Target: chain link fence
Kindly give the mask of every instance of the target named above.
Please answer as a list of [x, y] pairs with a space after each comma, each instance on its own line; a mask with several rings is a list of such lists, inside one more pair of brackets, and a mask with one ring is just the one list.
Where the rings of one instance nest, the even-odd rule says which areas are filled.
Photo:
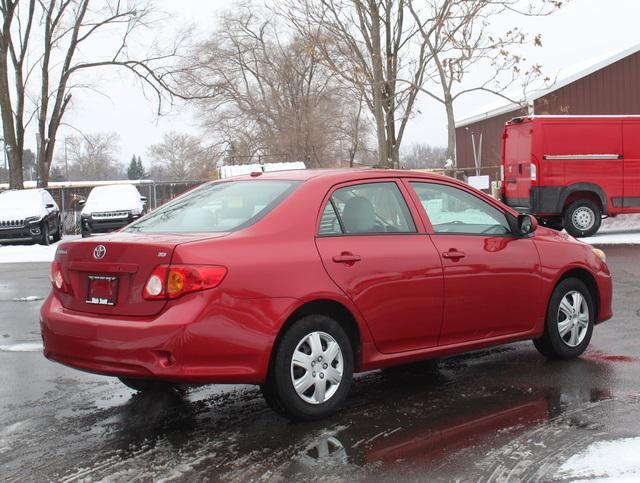
[[[85, 183], [52, 183], [47, 189], [58, 204], [61, 212], [65, 234], [80, 234], [80, 215], [82, 207], [78, 201], [87, 199], [92, 188], [99, 184]], [[157, 182], [153, 181], [134, 181], [129, 183], [135, 185], [141, 195], [147, 198], [146, 206], [148, 210], [154, 209], [188, 190], [201, 184], [203, 181]], [[103, 184], [114, 184], [112, 183], [99, 183]]]

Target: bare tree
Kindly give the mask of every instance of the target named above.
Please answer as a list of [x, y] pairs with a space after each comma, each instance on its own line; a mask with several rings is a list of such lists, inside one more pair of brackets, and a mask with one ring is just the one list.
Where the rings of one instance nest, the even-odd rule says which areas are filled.
[[189, 134], [170, 131], [164, 134], [161, 142], [150, 147], [148, 154], [152, 161], [150, 175], [155, 180], [199, 180], [208, 178], [215, 167], [212, 159], [207, 151], [202, 145], [200, 139]]
[[325, 165], [336, 160], [338, 124], [345, 120], [343, 110], [353, 107], [354, 98], [350, 103], [341, 102], [340, 93], [333, 74], [321, 62], [316, 39], [304, 38], [284, 29], [283, 33], [274, 16], [247, 1], [232, 11], [223, 12], [219, 19], [219, 26], [209, 39], [198, 47], [194, 55], [196, 61], [183, 79], [187, 97], [210, 97], [199, 104], [205, 130], [219, 138], [230, 160], [250, 160], [260, 153], [280, 160], [285, 158], [305, 161], [311, 167]]
[[[425, 81], [426, 70], [432, 55], [421, 35], [422, 31], [429, 32], [437, 27], [436, 21], [442, 15], [424, 10], [428, 14], [414, 17], [409, 13], [407, 0], [280, 0], [276, 9], [283, 16], [304, 36], [319, 39], [318, 48], [322, 55], [322, 60], [341, 80], [344, 84], [362, 95], [375, 124], [379, 163], [384, 166], [398, 165], [401, 145], [408, 122], [414, 116], [417, 97]], [[411, 82], [398, 82], [407, 78]]]
[[[7, 150], [11, 165], [11, 187], [22, 188], [21, 159], [25, 131], [30, 120], [36, 120], [38, 180], [40, 186], [47, 186], [58, 131], [69, 108], [73, 92], [80, 88], [98, 88], [87, 84], [87, 71], [103, 68], [119, 68], [131, 74], [138, 80], [145, 92], [154, 95], [160, 113], [164, 104], [178, 94], [174, 88], [176, 71], [173, 66], [187, 37], [179, 33], [169, 46], [143, 46], [136, 39], [137, 32], [158, 24], [159, 18], [146, 0], [130, 0], [126, 2], [115, 0], [0, 0], [3, 22], [0, 34], [0, 107]], [[90, 58], [84, 54], [89, 51], [98, 53]], [[15, 79], [12, 87], [9, 79]], [[27, 112], [27, 103], [32, 108]]]
[[29, 72], [25, 63], [27, 56], [36, 7], [35, 0], [24, 1], [16, 0], [0, 0], [0, 11], [2, 15], [2, 24], [0, 32], [0, 115], [2, 119], [4, 146], [9, 163], [9, 184], [11, 188], [23, 188], [23, 175], [22, 156], [24, 148], [25, 125], [27, 124], [25, 117], [26, 88]]
[[[444, 105], [447, 117], [448, 135], [447, 157], [455, 162], [455, 127], [454, 102], [465, 94], [480, 91], [489, 92], [516, 104], [521, 101], [505, 95], [505, 90], [517, 81], [522, 82], [524, 90], [528, 84], [542, 76], [540, 65], [525, 66], [526, 59], [513, 52], [514, 48], [530, 42], [539, 47], [542, 43], [539, 35], [532, 36], [516, 26], [508, 29], [503, 35], [492, 32], [491, 25], [496, 18], [506, 13], [527, 16], [542, 16], [551, 14], [563, 4], [559, 0], [539, 0], [535, 2], [528, 0], [409, 0], [408, 5], [417, 24], [424, 15], [425, 9], [436, 19], [436, 28], [428, 29], [421, 26], [420, 33], [427, 46], [433, 61], [429, 71], [429, 78], [434, 80], [439, 89], [423, 90], [431, 97]], [[466, 77], [470, 71], [486, 73], [471, 84], [464, 84]]]
[[422, 143], [413, 143], [408, 149], [403, 151], [401, 162], [403, 167], [412, 169], [429, 168], [433, 168], [440, 169], [444, 168], [447, 157], [447, 148], [436, 146], [432, 146]]
[[67, 138], [67, 152], [69, 164], [69, 176], [71, 180], [82, 181], [94, 181], [124, 179], [126, 178], [123, 165], [117, 161], [120, 148], [119, 143], [119, 136], [115, 133], [91, 133], [80, 136], [72, 136]]

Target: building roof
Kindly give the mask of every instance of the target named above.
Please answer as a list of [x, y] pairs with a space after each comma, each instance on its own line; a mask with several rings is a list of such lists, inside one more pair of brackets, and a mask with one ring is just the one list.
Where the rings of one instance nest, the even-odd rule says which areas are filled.
[[528, 88], [524, 96], [515, 93], [508, 98], [522, 98], [521, 103], [515, 103], [503, 98], [480, 109], [462, 116], [456, 123], [456, 128], [465, 126], [517, 110], [522, 109], [530, 103], [604, 68], [640, 51], [640, 43], [619, 51], [594, 58], [589, 60], [560, 70], [554, 82], [550, 84], [541, 81], [532, 83]]

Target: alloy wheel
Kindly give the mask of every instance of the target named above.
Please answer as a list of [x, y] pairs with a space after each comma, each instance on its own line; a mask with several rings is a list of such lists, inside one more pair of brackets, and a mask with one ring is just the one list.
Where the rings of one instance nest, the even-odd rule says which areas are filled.
[[570, 347], [577, 347], [584, 339], [587, 333], [589, 325], [589, 307], [586, 299], [580, 292], [573, 290], [564, 295], [559, 305], [557, 317], [558, 328], [560, 337], [565, 344]]

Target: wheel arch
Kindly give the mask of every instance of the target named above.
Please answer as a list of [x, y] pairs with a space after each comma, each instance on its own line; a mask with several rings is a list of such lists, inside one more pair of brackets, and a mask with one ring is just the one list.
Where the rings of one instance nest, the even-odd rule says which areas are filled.
[[360, 359], [363, 336], [362, 330], [355, 316], [349, 308], [339, 301], [327, 298], [319, 298], [304, 302], [295, 309], [286, 319], [280, 328], [273, 345], [270, 356], [269, 363], [269, 372], [271, 372], [273, 357], [280, 342], [283, 336], [290, 327], [302, 318], [308, 315], [323, 315], [331, 318], [335, 320], [344, 328], [351, 343], [354, 356], [354, 363], [356, 367], [360, 365]]
[[592, 183], [575, 183], [565, 188], [562, 192], [559, 205], [561, 209], [562, 214], [568, 206], [575, 201], [581, 199], [588, 199], [599, 205], [603, 214], [608, 214], [608, 208], [607, 199], [604, 190], [599, 185]]
[[592, 273], [588, 269], [581, 267], [577, 267], [570, 267], [561, 274], [555, 282], [551, 291], [549, 294], [547, 304], [547, 313], [553, 292], [562, 281], [570, 278], [574, 278], [582, 281], [587, 286], [593, 301], [595, 308], [595, 320], [597, 320], [599, 312], [600, 302], [599, 292], [596, 280]]

